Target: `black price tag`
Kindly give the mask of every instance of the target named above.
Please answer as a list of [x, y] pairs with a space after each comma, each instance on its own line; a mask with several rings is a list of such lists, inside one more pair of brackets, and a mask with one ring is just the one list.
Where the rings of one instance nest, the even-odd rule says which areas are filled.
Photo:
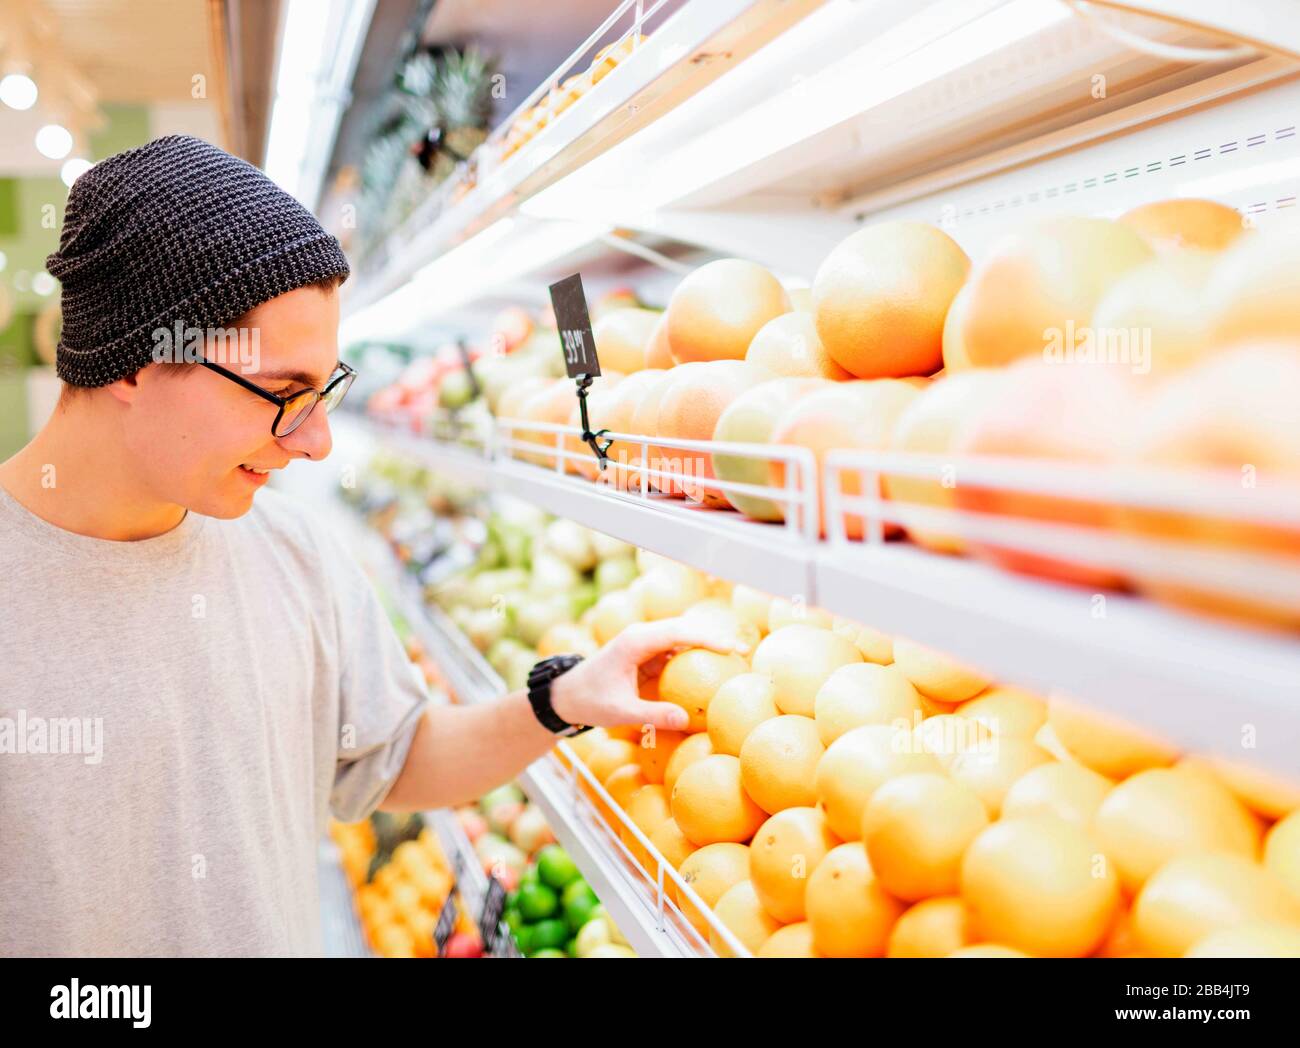
[[575, 274], [549, 286], [549, 290], [558, 328], [568, 376], [572, 378], [583, 376], [597, 376], [601, 374], [586, 300], [580, 274]]
[[488, 885], [479, 926], [483, 944], [483, 953], [490, 954], [495, 948], [507, 893], [502, 883], [493, 876], [489, 876]]
[[453, 932], [458, 914], [458, 907], [454, 890], [449, 895], [441, 911], [433, 933], [436, 952], [436, 956], [441, 957]]

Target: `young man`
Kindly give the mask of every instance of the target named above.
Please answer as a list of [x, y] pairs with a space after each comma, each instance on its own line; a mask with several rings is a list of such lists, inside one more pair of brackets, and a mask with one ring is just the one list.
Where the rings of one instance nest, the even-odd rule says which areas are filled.
[[[56, 368], [68, 387], [51, 420], [0, 472], [0, 955], [276, 955], [321, 953], [315, 855], [327, 818], [361, 819], [377, 808], [418, 811], [463, 802], [510, 778], [554, 745], [554, 730], [577, 724], [684, 726], [685, 712], [637, 697], [638, 666], [676, 646], [732, 647], [732, 638], [688, 634], [676, 620], [635, 626], [576, 668], [546, 667], [552, 680], [483, 708], [427, 708], [421, 687], [362, 572], [328, 531], [285, 497], [262, 489], [270, 473], [297, 459], [324, 460], [332, 446], [326, 413], [346, 391], [349, 375], [338, 363], [338, 284], [349, 274], [341, 249], [306, 210], [253, 167], [200, 140], [175, 135], [108, 158], [79, 178], [69, 195], [60, 245], [47, 267], [61, 281], [64, 324]], [[255, 353], [216, 360], [230, 327], [256, 333]], [[190, 330], [205, 359], [184, 361]]]

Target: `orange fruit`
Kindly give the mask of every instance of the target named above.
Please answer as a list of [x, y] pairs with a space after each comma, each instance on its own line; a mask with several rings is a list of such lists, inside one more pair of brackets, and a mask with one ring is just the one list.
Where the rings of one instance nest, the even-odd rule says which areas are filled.
[[672, 357], [670, 345], [668, 339], [667, 316], [666, 312], [660, 315], [658, 320], [645, 349], [646, 369], [671, 369], [675, 363]]
[[1300, 808], [1276, 823], [1269, 831], [1265, 840], [1263, 857], [1264, 865], [1281, 879], [1288, 887], [1296, 900], [1300, 902]]
[[961, 863], [961, 896], [972, 912], [978, 936], [1039, 956], [1087, 956], [1102, 942], [1119, 907], [1119, 880], [1095, 841], [1082, 828], [1047, 815], [1001, 820], [984, 829], [969, 846]]
[[763, 821], [764, 813], [750, 798], [742, 786], [741, 763], [737, 758], [728, 755], [714, 754], [698, 760], [682, 771], [675, 782], [670, 799], [672, 816], [688, 839], [698, 846], [724, 842], [740, 843], [749, 840]]
[[754, 671], [770, 674], [775, 685], [774, 701], [783, 713], [810, 717], [814, 715], [817, 692], [835, 670], [842, 666], [863, 661], [861, 655], [851, 643], [829, 630], [801, 624], [793, 624], [779, 628], [763, 639], [753, 654], [752, 667]]
[[1031, 739], [1047, 720], [1047, 704], [1044, 699], [1025, 691], [1007, 686], [996, 685], [961, 704], [955, 712], [961, 716], [984, 723], [995, 735], [1004, 736], [1008, 735]]
[[766, 633], [773, 633], [785, 626], [800, 625], [827, 630], [833, 628], [834, 616], [822, 609], [808, 606], [802, 597], [791, 599], [780, 597], [773, 597], [769, 602]]
[[805, 896], [805, 908], [817, 954], [827, 957], [880, 957], [886, 954], [891, 932], [904, 906], [884, 890], [860, 843], [839, 844], [831, 849], [808, 878]]
[[881, 785], [873, 794], [863, 814], [862, 841], [871, 866], [885, 890], [906, 901], [953, 894], [959, 889], [962, 856], [971, 842], [989, 824], [989, 817], [977, 794], [934, 772], [896, 777]]
[[593, 324], [593, 335], [602, 368], [628, 374], [647, 368], [647, 349], [654, 331], [660, 320], [660, 314], [654, 311], [638, 308], [613, 309], [600, 315]]
[[1097, 811], [1114, 785], [1112, 781], [1084, 766], [1071, 762], [1052, 761], [1032, 768], [1014, 781], [1003, 797], [1000, 815], [1007, 817], [1030, 815], [1053, 815], [1086, 828], [1090, 827]]
[[[626, 814], [632, 823], [648, 838], [671, 816], [668, 798], [662, 786], [651, 784], [639, 789], [628, 803]], [[647, 851], [626, 827], [619, 823], [619, 837], [641, 866], [648, 869], [652, 866]]]
[[847, 731], [868, 724], [891, 724], [900, 720], [910, 726], [922, 709], [921, 696], [897, 667], [865, 662], [847, 664], [835, 670], [818, 691], [814, 703], [814, 715], [822, 744], [828, 746]]
[[929, 716], [914, 728], [912, 746], [919, 751], [932, 754], [946, 770], [951, 766], [958, 756], [969, 754], [992, 755], [995, 751], [997, 739], [984, 723], [952, 713], [942, 713]]
[[772, 602], [771, 597], [747, 586], [738, 584], [733, 587], [730, 599], [732, 607], [742, 622], [754, 627], [762, 634], [769, 632], [768, 625], [769, 608]]
[[820, 740], [816, 722], [807, 716], [783, 715], [765, 721], [756, 726], [745, 739], [739, 759], [741, 778], [745, 791], [764, 811], [773, 814], [787, 808], [814, 805], [817, 800], [815, 781], [817, 766], [826, 750]]
[[1005, 795], [1016, 781], [1030, 769], [1052, 761], [1050, 754], [1030, 740], [1013, 736], [1003, 737], [994, 736], [988, 752], [972, 751], [957, 754], [948, 765], [947, 770], [952, 780], [971, 789], [983, 802], [991, 817], [996, 818], [1000, 815]]
[[939, 652], [903, 638], [895, 638], [893, 646], [894, 665], [922, 694], [942, 702], [960, 702], [975, 697], [989, 685], [988, 679], [977, 671]]
[[[703, 846], [688, 856], [678, 869], [683, 881], [692, 889], [705, 905], [711, 909], [729, 888], [749, 877], [749, 850], [745, 845], [736, 843], [718, 843]], [[696, 905], [681, 893], [680, 906], [684, 915], [703, 936], [708, 936], [709, 924]]]
[[1300, 781], [1295, 777], [1285, 778], [1271, 771], [1219, 757], [1197, 759], [1197, 764], [1203, 767], [1234, 794], [1246, 806], [1265, 819], [1279, 819], [1300, 808]]
[[749, 672], [732, 677], [720, 686], [710, 702], [706, 717], [707, 730], [715, 752], [739, 757], [742, 744], [753, 729], [763, 722], [781, 716], [774, 702], [775, 684], [769, 674]]
[[[698, 849], [681, 831], [673, 818], [669, 817], [660, 823], [649, 836], [652, 844], [674, 870], [678, 870], [687, 857]], [[665, 874], [664, 884], [666, 893], [674, 902], [678, 901], [676, 883]], [[650, 861], [645, 865], [653, 880], [657, 875], [654, 862]]]
[[1167, 744], [1144, 731], [1121, 721], [1111, 715], [1054, 696], [1049, 699], [1047, 723], [1061, 744], [1079, 762], [1112, 779], [1123, 779], [1145, 769], [1172, 764], [1177, 758], [1177, 751]]
[[649, 785], [638, 764], [627, 764], [613, 771], [603, 785], [620, 808], [626, 811], [633, 796], [642, 786]]
[[923, 900], [914, 904], [899, 917], [891, 930], [886, 956], [899, 958], [946, 957], [974, 943], [969, 912], [959, 896], [941, 896]]
[[1210, 934], [1254, 923], [1300, 925], [1300, 903], [1290, 896], [1284, 883], [1275, 874], [1239, 854], [1183, 854], [1167, 862], [1147, 880], [1133, 906], [1134, 923], [1141, 942], [1154, 956], [1181, 956]]
[[678, 747], [688, 737], [686, 733], [654, 728], [642, 734], [638, 748], [638, 764], [647, 783], [663, 783], [667, 765]]
[[1260, 957], [1283, 958], [1300, 958], [1300, 927], [1278, 925], [1259, 922], [1216, 931], [1208, 934], [1182, 956], [1211, 958], [1216, 957], [1251, 958]]
[[738, 259], [722, 259], [702, 266], [686, 277], [674, 291], [667, 309], [667, 336], [673, 359], [678, 363], [693, 361], [743, 360], [754, 337], [768, 321], [791, 310], [791, 300], [782, 285], [768, 270], [754, 263]]
[[893, 642], [891, 637], [875, 629], [850, 620], [837, 617], [832, 621], [832, 631], [853, 643], [865, 661], [885, 665], [893, 664]]
[[867, 725], [847, 732], [828, 747], [817, 767], [815, 785], [818, 800], [824, 809], [830, 827], [842, 840], [860, 840], [863, 813], [872, 795], [879, 786], [893, 777], [916, 772], [942, 772], [942, 767], [933, 755], [913, 746], [913, 734], [882, 725]]
[[[713, 910], [717, 918], [741, 943], [752, 954], [756, 953], [766, 940], [781, 927], [780, 923], [770, 916], [763, 907], [750, 880], [742, 880], [731, 886], [719, 899]], [[709, 929], [709, 945], [719, 957], [737, 956], [713, 927]]]
[[1096, 812], [1092, 828], [1099, 845], [1114, 862], [1126, 891], [1134, 894], [1152, 874], [1176, 856], [1204, 852], [1228, 852], [1253, 861], [1258, 855], [1263, 830], [1258, 820], [1218, 782], [1193, 770], [1156, 768], [1141, 772], [1112, 788]]
[[812, 806], [785, 809], [767, 819], [754, 835], [749, 858], [749, 876], [765, 909], [782, 924], [803, 920], [805, 916], [805, 892], [809, 878], [829, 852], [840, 842], [831, 831], [822, 812]]
[[999, 944], [989, 943], [982, 943], [961, 948], [949, 954], [950, 958], [1025, 958], [1031, 955]]
[[1098, 958], [1132, 958], [1149, 956], [1138, 937], [1133, 922], [1131, 909], [1121, 908], [1117, 913], [1107, 934], [1101, 945], [1091, 956]]
[[832, 250], [817, 271], [812, 288], [817, 330], [831, 358], [859, 378], [898, 377], [929, 374], [942, 368], [942, 337], [946, 312], [969, 272], [970, 260], [952, 238], [935, 226], [911, 220], [877, 223], [857, 231]]
[[684, 708], [691, 717], [687, 732], [693, 733], [704, 732], [707, 727], [707, 712], [710, 701], [724, 682], [749, 670], [744, 659], [734, 654], [722, 654], [704, 649], [688, 649], [672, 657], [665, 666], [659, 681], [660, 698]]
[[774, 932], [760, 948], [755, 956], [765, 958], [814, 958], [819, 956], [814, 947], [811, 926], [806, 922], [799, 922], [784, 926]]
[[706, 733], [690, 734], [677, 746], [665, 767], [663, 785], [669, 797], [680, 774], [691, 764], [713, 753], [711, 740]]

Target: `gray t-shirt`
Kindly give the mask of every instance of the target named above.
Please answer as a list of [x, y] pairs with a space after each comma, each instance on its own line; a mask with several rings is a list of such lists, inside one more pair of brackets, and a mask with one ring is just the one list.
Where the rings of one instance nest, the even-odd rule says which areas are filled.
[[343, 821], [364, 818], [381, 802], [402, 768], [427, 696], [367, 579], [338, 539], [295, 502], [274, 490], [262, 490], [249, 514], [231, 521], [188, 514], [177, 528], [152, 540], [116, 542], [75, 535], [37, 518], [0, 487], [0, 955], [320, 955], [316, 847], [331, 812]]

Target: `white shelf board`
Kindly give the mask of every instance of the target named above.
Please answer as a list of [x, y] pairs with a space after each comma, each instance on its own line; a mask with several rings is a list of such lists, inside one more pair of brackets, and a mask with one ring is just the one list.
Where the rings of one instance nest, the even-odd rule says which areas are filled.
[[[930, 553], [899, 542], [841, 547], [817, 557], [816, 602], [827, 610], [943, 650], [1002, 681], [1044, 693], [1059, 693], [1145, 727], [1192, 751], [1210, 753], [1295, 776], [1300, 748], [1300, 645], [1291, 637], [1229, 625], [1168, 610], [1143, 599], [1018, 576], [983, 563]], [[1241, 741], [1252, 725], [1256, 748], [1243, 750]]]

